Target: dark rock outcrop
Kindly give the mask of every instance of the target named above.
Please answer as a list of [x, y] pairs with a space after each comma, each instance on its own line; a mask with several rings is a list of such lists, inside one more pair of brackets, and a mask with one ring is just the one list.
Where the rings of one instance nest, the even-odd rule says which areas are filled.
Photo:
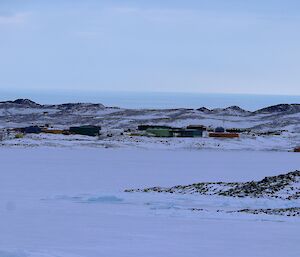
[[33, 106], [41, 105], [29, 99], [17, 99], [12, 102], [13, 103], [22, 105]]
[[198, 108], [197, 110], [204, 113], [211, 113], [211, 110], [205, 107], [200, 107], [202, 108]]
[[279, 104], [277, 105], [271, 106], [264, 108], [258, 110], [253, 113], [255, 114], [267, 114], [284, 113], [296, 113], [300, 112], [300, 104]]
[[244, 209], [236, 211], [234, 211], [240, 213], [259, 214], [276, 215], [292, 217], [300, 217], [300, 208], [298, 207], [292, 207], [290, 208], [277, 208], [271, 209], [273, 208], [263, 209]]
[[0, 104], [5, 105], [11, 105], [21, 107], [36, 107], [41, 106], [41, 105], [29, 99], [17, 99], [13, 101], [8, 101], [0, 102]]
[[240, 182], [233, 182], [229, 183], [225, 182], [209, 182], [197, 183], [189, 185], [184, 186], [180, 185], [169, 188], [155, 187], [143, 189], [136, 189], [126, 190], [126, 192], [150, 192], [186, 194], [215, 195], [231, 197], [240, 197], [263, 198], [261, 197], [276, 198], [289, 200], [296, 199], [300, 199], [300, 171], [295, 171], [285, 174], [274, 176], [266, 177], [260, 181]]

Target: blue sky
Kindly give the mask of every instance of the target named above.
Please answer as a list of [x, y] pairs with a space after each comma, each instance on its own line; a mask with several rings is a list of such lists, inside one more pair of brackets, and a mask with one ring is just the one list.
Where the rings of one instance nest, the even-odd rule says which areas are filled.
[[37, 89], [42, 90], [67, 90], [144, 91], [232, 93], [277, 94], [300, 94], [300, 1], [286, 0], [206, 0], [139, 1], [59, 0], [44, 1], [38, 0], [0, 0], [0, 89], [11, 90]]

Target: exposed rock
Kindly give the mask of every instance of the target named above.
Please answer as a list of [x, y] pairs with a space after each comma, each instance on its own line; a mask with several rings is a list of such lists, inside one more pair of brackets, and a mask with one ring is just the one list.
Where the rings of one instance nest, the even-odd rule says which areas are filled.
[[270, 209], [272, 208], [266, 209], [244, 209], [236, 211], [235, 212], [243, 213], [258, 214], [278, 215], [283, 216], [287, 216], [300, 217], [300, 208], [298, 207], [294, 207], [290, 208], [280, 208]]
[[300, 104], [280, 104], [276, 105], [268, 107], [261, 109], [258, 110], [253, 113], [257, 114], [267, 114], [280, 113], [284, 112], [289, 113], [295, 113], [300, 112]]
[[263, 198], [261, 197], [276, 198], [290, 200], [300, 198], [300, 171], [296, 171], [276, 176], [266, 177], [262, 181], [240, 182], [233, 182], [229, 183], [225, 182], [217, 182], [197, 183], [189, 185], [184, 186], [180, 185], [169, 188], [155, 187], [143, 189], [132, 189], [124, 191], [126, 192], [150, 192], [186, 194], [214, 195], [236, 197], [240, 197]]
[[19, 107], [34, 107], [41, 106], [41, 105], [29, 99], [17, 99], [13, 101], [8, 101], [0, 102], [0, 104], [5, 105], [11, 105], [15, 106], [19, 105]]
[[198, 108], [197, 110], [204, 113], [209, 113], [213, 112], [209, 109], [205, 107], [200, 107], [202, 108]]
[[[238, 210], [231, 211], [227, 211], [222, 209], [217, 209], [216, 212], [221, 213], [244, 213], [258, 215], [258, 214], [277, 215], [291, 217], [300, 217], [300, 208], [298, 207], [292, 207], [290, 208], [268, 208], [250, 209], [250, 208]], [[189, 208], [190, 211], [197, 212], [206, 212], [210, 211], [208, 209], [198, 208]]]
[[[42, 105], [34, 102], [28, 99], [19, 99], [12, 101], [0, 102], [0, 127], [6, 128], [19, 127], [41, 124], [50, 124], [54, 127], [67, 127], [75, 125], [82, 125], [87, 124], [100, 125], [108, 130], [115, 129], [131, 129], [133, 132], [140, 124], [148, 124], [169, 126], [178, 128], [185, 127], [189, 125], [204, 125], [210, 129], [220, 126], [243, 134], [240, 141], [242, 147], [248, 149], [255, 149], [254, 144], [247, 139], [256, 140], [254, 136], [247, 133], [246, 128], [256, 133], [256, 135], [262, 136], [261, 132], [280, 131], [285, 130], [287, 133], [286, 137], [282, 136], [282, 141], [275, 145], [271, 138], [274, 134], [270, 134], [270, 143], [266, 140], [256, 141], [261, 145], [267, 145], [264, 149], [271, 150], [281, 150], [288, 151], [300, 144], [300, 113], [291, 115], [287, 112], [278, 112], [262, 114], [259, 113], [255, 114], [244, 110], [237, 106], [233, 106], [223, 109], [218, 109], [210, 110], [204, 107], [199, 108], [198, 110], [182, 108], [170, 109], [131, 109], [106, 107], [102, 104], [86, 103], [71, 103], [51, 105]], [[219, 144], [213, 145], [212, 141], [206, 145], [202, 144], [201, 148], [210, 148], [219, 147]], [[221, 147], [233, 147], [235, 150], [236, 144], [228, 144], [229, 140], [221, 144]], [[265, 110], [271, 110], [276, 111], [276, 108], [269, 107]]]
[[251, 112], [249, 111], [247, 111], [237, 106], [229, 106], [231, 107], [223, 108], [217, 108], [212, 110], [211, 112], [215, 114], [224, 115], [235, 116], [239, 116], [239, 115], [243, 116], [247, 114], [251, 114]]
[[243, 109], [238, 106], [231, 106], [224, 109], [226, 111], [231, 111], [237, 113], [251, 113], [248, 111]]
[[12, 102], [12, 103], [24, 105], [30, 106], [34, 106], [41, 105], [29, 99], [17, 99]]
[[97, 110], [101, 110], [105, 108], [106, 107], [102, 104], [86, 103], [64, 103], [66, 104], [61, 104], [54, 106], [57, 108], [61, 110], [70, 111], [83, 110], [90, 111]]

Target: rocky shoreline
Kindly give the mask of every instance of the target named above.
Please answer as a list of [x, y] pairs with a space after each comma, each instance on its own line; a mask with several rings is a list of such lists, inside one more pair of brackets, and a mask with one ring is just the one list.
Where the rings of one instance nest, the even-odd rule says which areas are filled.
[[300, 217], [300, 207], [294, 207], [290, 208], [280, 208], [270, 209], [272, 208], [264, 209], [244, 209], [236, 211], [237, 212], [241, 213], [258, 214], [276, 215], [292, 217]]
[[[218, 209], [217, 212], [236, 213], [261, 214], [286, 216], [289, 217], [300, 217], [300, 208], [299, 204], [300, 194], [300, 171], [297, 170], [289, 173], [279, 175], [266, 177], [260, 181], [240, 182], [208, 182], [196, 183], [189, 185], [178, 185], [170, 188], [158, 187], [154, 187], [142, 189], [128, 189], [124, 192], [132, 193], [136, 192], [145, 193], [156, 193], [194, 195], [212, 196], [238, 198], [258, 199], [279, 200], [294, 205], [287, 208], [285, 206], [273, 208], [249, 208], [230, 210], [231, 211]], [[190, 211], [204, 211], [204, 209], [196, 207], [198, 208], [191, 208]]]
[[287, 173], [276, 176], [265, 177], [265, 178], [259, 181], [241, 182], [208, 182], [196, 183], [189, 185], [179, 185], [172, 187], [168, 188], [158, 187], [154, 187], [142, 189], [128, 189], [124, 192], [150, 192], [178, 194], [191, 194], [210, 195], [214, 195], [232, 197], [237, 197], [244, 198], [242, 197], [260, 198], [264, 197], [271, 198], [276, 198], [286, 200], [295, 200], [300, 198], [300, 171], [296, 171]]

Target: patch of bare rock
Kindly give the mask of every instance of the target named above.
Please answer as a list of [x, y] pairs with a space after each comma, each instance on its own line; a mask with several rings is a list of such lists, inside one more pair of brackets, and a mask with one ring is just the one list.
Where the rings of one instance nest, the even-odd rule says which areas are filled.
[[260, 181], [240, 182], [208, 182], [196, 183], [189, 185], [179, 185], [172, 187], [168, 188], [160, 187], [154, 187], [142, 189], [130, 189], [124, 191], [126, 192], [155, 192], [160, 193], [183, 194], [189, 194], [212, 195], [231, 197], [235, 197], [266, 198], [276, 198], [286, 200], [295, 200], [300, 198], [300, 171], [296, 170], [288, 173], [275, 176], [266, 177]]
[[236, 211], [237, 212], [241, 213], [260, 214], [276, 215], [292, 217], [300, 217], [300, 208], [298, 207], [293, 207], [291, 208], [280, 208], [270, 209], [272, 208], [264, 209], [244, 209]]

